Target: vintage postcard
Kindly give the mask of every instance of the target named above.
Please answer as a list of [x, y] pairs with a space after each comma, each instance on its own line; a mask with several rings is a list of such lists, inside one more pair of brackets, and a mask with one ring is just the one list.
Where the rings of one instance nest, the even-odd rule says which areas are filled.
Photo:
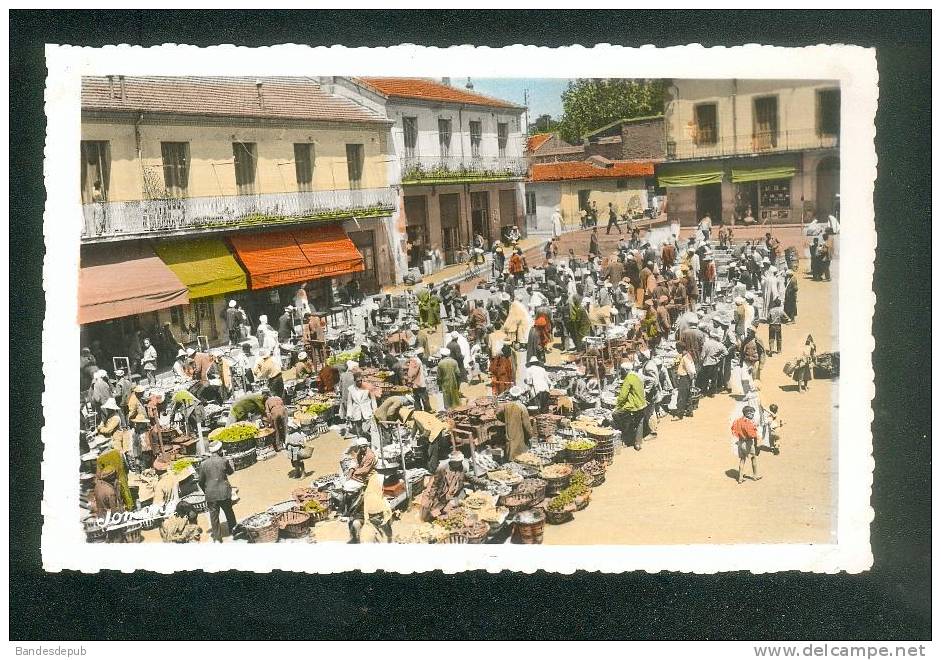
[[878, 88], [874, 51], [856, 47], [488, 48], [132, 47], [49, 46], [47, 52], [44, 374], [43, 560], [46, 570], [97, 570], [487, 571], [864, 571], [870, 567], [873, 262], [874, 121]]

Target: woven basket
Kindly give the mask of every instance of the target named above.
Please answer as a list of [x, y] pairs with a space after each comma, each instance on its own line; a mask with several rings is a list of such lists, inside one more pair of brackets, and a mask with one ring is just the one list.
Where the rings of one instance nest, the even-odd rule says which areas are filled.
[[530, 493], [517, 493], [515, 492], [500, 498], [500, 504], [508, 509], [511, 516], [532, 507], [534, 501]]
[[282, 513], [278, 518], [278, 526], [280, 531], [280, 535], [287, 538], [302, 538], [308, 534], [311, 520], [311, 514], [295, 509]]
[[544, 527], [546, 520], [545, 512], [540, 509], [531, 509], [517, 514], [514, 526], [514, 537], [518, 543], [527, 544], [541, 544], [543, 540]]
[[207, 511], [207, 504], [205, 495], [200, 493], [194, 493], [181, 498], [181, 500], [186, 502], [193, 506], [194, 510], [198, 512], [203, 512]]
[[467, 535], [462, 531], [457, 532], [452, 532], [441, 542], [447, 544], [467, 544], [469, 541]]
[[292, 496], [298, 503], [302, 504], [307, 501], [318, 499], [318, 493], [320, 492], [313, 488], [305, 487], [297, 488], [292, 491]]
[[562, 490], [568, 486], [571, 478], [571, 470], [568, 474], [558, 477], [549, 477], [543, 476], [543, 478], [546, 482], [546, 487], [545, 496], [550, 497], [559, 494]]
[[257, 454], [256, 450], [252, 448], [237, 454], [228, 455], [232, 462], [233, 469], [237, 471], [244, 469], [253, 465], [257, 462]]
[[574, 506], [568, 507], [562, 511], [551, 511], [547, 509], [545, 513], [547, 523], [554, 525], [564, 524], [573, 520], [574, 518]]
[[536, 415], [533, 420], [534, 424], [534, 429], [537, 435], [541, 438], [548, 438], [554, 435], [558, 426], [561, 416], [546, 413], [548, 414], [544, 414]]
[[265, 514], [257, 514], [242, 521], [241, 526], [245, 531], [250, 543], [272, 543], [277, 542], [279, 534], [279, 528], [276, 516]]
[[465, 528], [464, 533], [468, 544], [482, 544], [485, 542], [490, 530], [490, 525], [480, 520], [479, 522], [472, 524]]
[[258, 434], [255, 439], [256, 443], [256, 448], [260, 448], [274, 445], [275, 433], [273, 428], [265, 428], [259, 430]]
[[539, 478], [529, 478], [524, 480], [515, 487], [515, 493], [522, 496], [529, 496], [532, 503], [537, 503], [542, 501], [545, 497], [547, 486], [546, 480]]
[[579, 466], [590, 461], [594, 456], [597, 447], [590, 447], [592, 448], [575, 450], [566, 448], [565, 453], [566, 461], [574, 466]]

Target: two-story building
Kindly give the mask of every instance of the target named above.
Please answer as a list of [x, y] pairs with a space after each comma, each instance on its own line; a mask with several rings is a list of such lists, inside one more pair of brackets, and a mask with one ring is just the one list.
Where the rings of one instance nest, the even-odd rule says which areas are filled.
[[524, 182], [525, 176], [523, 107], [430, 79], [369, 77], [335, 81], [364, 97], [364, 103], [381, 103], [392, 125], [393, 165], [401, 182], [402, 211], [399, 229], [409, 267], [424, 267], [428, 251], [439, 251], [443, 264], [456, 263], [461, 249], [470, 244], [477, 232], [490, 244], [501, 237], [509, 227], [516, 226], [524, 233]]
[[837, 82], [821, 80], [668, 80], [665, 108], [666, 162], [657, 168], [659, 185], [667, 189], [668, 216], [688, 226], [708, 213], [717, 222], [798, 223], [815, 215], [822, 218], [838, 209], [839, 187], [840, 91]]
[[169, 334], [186, 343], [204, 335], [211, 344], [226, 342], [223, 314], [228, 299], [239, 299], [255, 325], [259, 314], [267, 314], [272, 324], [305, 282], [313, 306], [324, 310], [336, 304], [338, 286], [355, 277], [367, 293], [398, 278], [397, 195], [390, 185], [390, 125], [385, 116], [328, 91], [314, 78], [123, 77], [84, 77], [82, 85], [81, 199], [82, 203], [80, 301], [83, 346], [97, 340], [109, 355], [127, 355], [126, 343], [137, 329], [154, 340], [164, 364], [171, 362]]

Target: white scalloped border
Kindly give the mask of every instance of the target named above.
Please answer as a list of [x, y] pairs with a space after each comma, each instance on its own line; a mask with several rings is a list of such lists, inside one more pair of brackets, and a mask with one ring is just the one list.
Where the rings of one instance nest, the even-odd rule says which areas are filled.
[[[789, 48], [756, 45], [706, 48], [700, 45], [629, 48], [607, 45], [554, 48], [517, 45], [501, 48], [462, 46], [442, 48], [407, 45], [377, 48], [317, 47], [286, 45], [257, 48], [224, 45], [207, 48], [170, 44], [154, 47], [118, 45], [99, 48], [47, 45], [45, 178], [47, 198], [44, 220], [46, 315], [43, 327], [44, 427], [42, 559], [45, 571], [149, 570], [166, 573], [181, 570], [303, 571], [313, 573], [380, 570], [407, 573], [441, 570], [447, 573], [470, 570], [573, 573], [576, 569], [612, 573], [635, 570], [710, 573], [743, 569], [758, 573], [791, 570], [825, 573], [866, 571], [873, 563], [870, 542], [872, 473], [871, 401], [874, 395], [871, 325], [876, 297], [871, 288], [876, 241], [873, 201], [876, 160], [874, 145], [878, 79], [874, 50], [844, 44]], [[841, 197], [842, 224], [839, 290], [839, 340], [842, 360], [838, 412], [839, 443], [837, 543], [819, 545], [540, 546], [283, 544], [275, 547], [243, 544], [203, 545], [150, 544], [132, 545], [86, 544], [76, 518], [74, 439], [79, 433], [77, 416], [59, 412], [62, 403], [74, 400], [78, 369], [77, 286], [79, 239], [74, 218], [80, 213], [76, 188], [79, 160], [75, 155], [80, 136], [80, 76], [85, 75], [451, 75], [457, 72], [475, 77], [622, 77], [840, 79], [842, 88]]]

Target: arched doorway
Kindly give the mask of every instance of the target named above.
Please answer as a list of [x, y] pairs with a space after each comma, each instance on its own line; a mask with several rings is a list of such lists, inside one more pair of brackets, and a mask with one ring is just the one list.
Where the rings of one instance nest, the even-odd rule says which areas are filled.
[[825, 220], [828, 215], [832, 214], [839, 209], [840, 177], [840, 162], [838, 157], [828, 157], [818, 162], [816, 173], [816, 207], [818, 220]]

